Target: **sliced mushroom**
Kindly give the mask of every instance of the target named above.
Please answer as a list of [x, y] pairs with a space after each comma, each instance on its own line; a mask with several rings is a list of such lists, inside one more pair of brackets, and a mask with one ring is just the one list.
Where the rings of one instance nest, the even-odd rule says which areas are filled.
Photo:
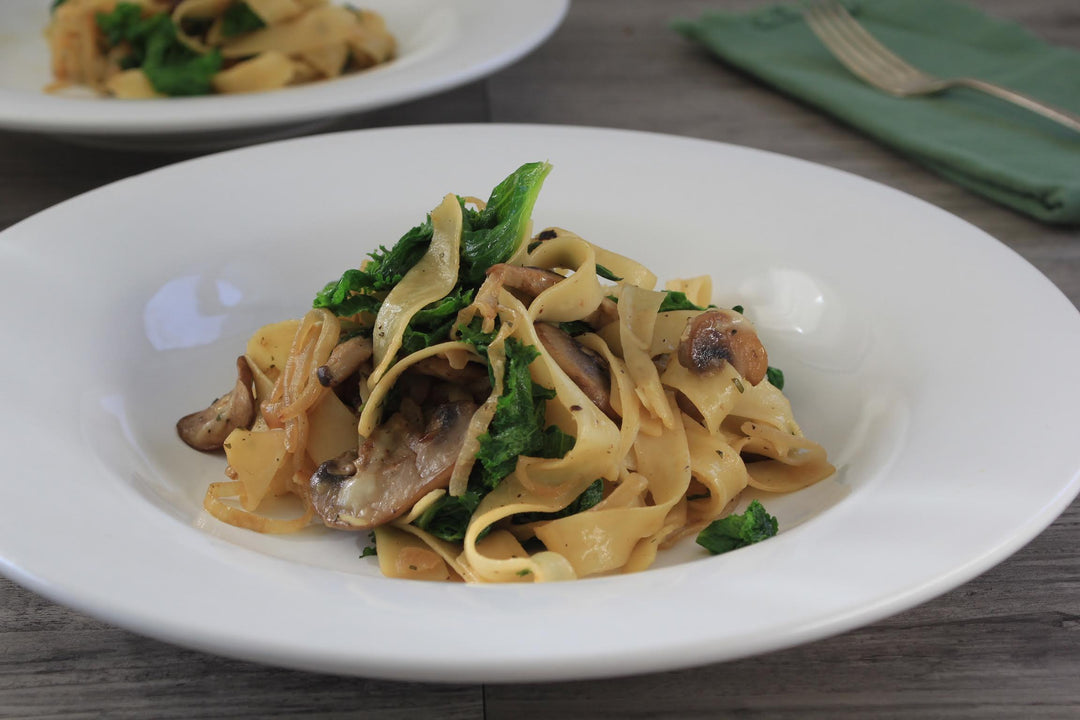
[[[499, 288], [505, 288], [528, 305], [537, 295], [567, 278], [553, 271], [538, 267], [497, 264], [488, 268], [487, 277], [494, 282], [490, 289], [496, 296]], [[585, 322], [598, 329], [618, 319], [617, 304], [605, 296], [595, 311], [583, 318]]]
[[520, 266], [502, 263], [491, 266], [487, 272], [487, 276], [497, 278], [501, 285], [512, 292], [517, 291], [526, 299], [531, 300], [546, 290], [565, 279], [565, 277], [549, 269], [530, 266]]
[[371, 339], [360, 336], [356, 336], [337, 345], [331, 353], [326, 364], [319, 367], [316, 372], [319, 382], [325, 387], [333, 387], [339, 384], [354, 373], [365, 362], [373, 355], [373, 345]]
[[485, 366], [471, 362], [460, 368], [453, 367], [445, 356], [431, 356], [416, 362], [409, 369], [418, 373], [454, 383], [469, 384], [489, 377]]
[[397, 413], [377, 428], [357, 452], [352, 451], [321, 465], [310, 479], [310, 496], [314, 510], [327, 526], [344, 529], [365, 530], [382, 525], [402, 515], [418, 500], [432, 490], [447, 487], [451, 473], [466, 435], [471, 418], [477, 406], [467, 400], [440, 405], [430, 410], [423, 429], [408, 421], [404, 413]]
[[245, 358], [241, 355], [237, 360], [237, 381], [232, 391], [214, 401], [208, 408], [181, 418], [176, 425], [178, 434], [185, 443], [198, 450], [207, 451], [221, 449], [227, 436], [237, 427], [248, 428], [255, 419], [256, 409], [252, 388], [253, 377], [252, 372]]
[[471, 362], [460, 368], [453, 367], [448, 359], [442, 356], [432, 356], [415, 363], [403, 377], [410, 375], [418, 376], [433, 381], [429, 397], [435, 402], [443, 403], [471, 397], [477, 402], [482, 402], [491, 394], [491, 382], [487, 367], [483, 365]]
[[410, 447], [416, 454], [416, 466], [421, 477], [436, 477], [445, 472], [446, 481], [456, 461], [472, 417], [478, 407], [467, 400], [438, 405], [427, 420], [423, 435], [410, 439]]
[[730, 363], [745, 380], [756, 386], [766, 375], [768, 364], [767, 353], [750, 323], [734, 312], [720, 309], [713, 309], [689, 319], [678, 346], [678, 361], [685, 367], [698, 374], [711, 374], [723, 368], [726, 361]]
[[610, 391], [611, 383], [609, 371], [602, 357], [580, 344], [571, 336], [556, 326], [543, 322], [539, 322], [534, 325], [537, 336], [553, 360], [601, 411], [614, 418], [614, 412], [610, 403]]

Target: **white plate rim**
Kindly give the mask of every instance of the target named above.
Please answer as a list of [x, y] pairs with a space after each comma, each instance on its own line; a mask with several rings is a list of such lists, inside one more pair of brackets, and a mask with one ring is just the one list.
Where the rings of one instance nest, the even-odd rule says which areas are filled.
[[[748, 656], [828, 636], [880, 619], [934, 597], [969, 580], [1009, 556], [1050, 524], [1080, 491], [1080, 458], [1066, 450], [1055, 467], [1069, 470], [1055, 480], [1054, 491], [1038, 498], [1039, 506], [959, 565], [911, 578], [903, 590], [876, 597], [874, 602], [852, 607], [840, 599], [831, 603], [831, 612], [775, 624], [773, 632], [752, 637], [729, 630], [725, 639], [735, 643], [719, 648], [684, 628], [666, 641], [626, 642], [637, 654], [620, 645], [561, 645], [538, 655], [511, 648], [502, 656], [481, 657], [468, 651], [452, 660], [445, 652], [397, 652], [389, 656], [374, 656], [370, 650], [302, 644], [301, 638], [259, 635], [255, 628], [193, 627], [191, 617], [176, 619], [153, 609], [117, 608], [86, 588], [86, 577], [68, 581], [39, 571], [23, 552], [12, 552], [19, 539], [0, 522], [0, 567], [6, 575], [49, 598], [140, 633], [219, 654], [306, 669], [389, 678], [446, 681], [502, 681], [575, 679], [671, 669]], [[940, 225], [1024, 281], [1024, 290], [1039, 293], [1038, 305], [1062, 323], [1061, 363], [1080, 355], [1077, 311], [1061, 292], [1013, 252], [979, 230], [922, 201], [846, 173], [765, 152], [699, 140], [628, 131], [552, 126], [457, 125], [373, 130], [285, 142], [182, 163], [98, 189], [20, 223], [0, 235], [0, 253], [26, 247], [26, 234], [36, 232], [58, 215], [83, 213], [91, 206], [110, 202], [141, 186], [165, 182], [179, 173], [207, 172], [292, 151], [329, 151], [337, 144], [349, 146], [487, 138], [496, 146], [511, 147], [525, 139], [562, 148], [560, 144], [637, 148], [645, 156], [666, 151], [726, 159], [739, 158], [815, 177], [849, 190], [866, 191], [864, 197]], [[466, 606], [477, 603], [489, 611], [491, 602], [534, 602], [563, 600], [574, 595], [573, 584], [541, 587], [430, 588], [396, 584], [397, 600], [423, 605], [423, 593], [436, 593], [441, 600]], [[687, 582], [686, 565], [631, 576], [588, 580], [582, 586], [613, 602], [627, 587], [657, 593], [687, 609], [695, 603], [656, 586]], [[774, 541], [708, 562], [742, 569], [779, 548], [782, 540], [790, 550], [797, 538], [821, 540], [823, 521], [795, 528]], [[286, 564], [275, 558], [255, 557], [241, 550], [239, 554], [259, 572], [279, 572]], [[198, 551], [235, 556], [238, 551], [216, 538], [202, 538]], [[856, 525], [854, 496], [829, 511]], [[499, 617], [492, 621], [497, 631], [513, 632], [512, 618]], [[298, 568], [298, 577], [322, 577], [319, 570]], [[1066, 387], [1054, 402], [1063, 403], [1078, 392]], [[536, 628], [518, 628], [523, 635], [535, 637]], [[605, 639], [612, 640], [612, 628], [604, 625]], [[559, 620], [575, 620], [562, 611]], [[130, 504], [134, 497], [118, 499]]]
[[[311, 84], [268, 93], [128, 102], [105, 99], [72, 98], [0, 87], [0, 127], [15, 130], [90, 137], [150, 137], [174, 134], [201, 134], [251, 128], [276, 127], [323, 120], [398, 104], [449, 90], [490, 75], [518, 61], [540, 46], [561, 24], [569, 9], [570, 0], [539, 0], [527, 3], [507, 3], [496, 0], [455, 0], [451, 3], [417, 0], [448, 14], [455, 34], [441, 38], [438, 48], [419, 48], [419, 60], [402, 67], [393, 63], [328, 82]], [[375, 10], [387, 4], [386, 0], [370, 0], [368, 6]], [[42, 38], [42, 56], [47, 60], [47, 51]]]

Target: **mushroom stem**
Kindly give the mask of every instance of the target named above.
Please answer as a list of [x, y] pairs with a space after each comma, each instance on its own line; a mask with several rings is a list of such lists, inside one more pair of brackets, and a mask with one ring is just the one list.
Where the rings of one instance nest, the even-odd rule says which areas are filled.
[[192, 448], [203, 451], [220, 450], [227, 436], [237, 427], [249, 427], [255, 419], [255, 403], [252, 391], [253, 374], [244, 356], [239, 356], [236, 361], [237, 371], [237, 380], [233, 389], [225, 395], [217, 399], [206, 409], [183, 417], [177, 423], [176, 428], [181, 439]]
[[333, 387], [339, 384], [352, 374], [366, 361], [373, 355], [373, 345], [371, 339], [360, 336], [356, 336], [338, 344], [332, 351], [325, 365], [320, 366], [316, 372], [319, 383], [325, 387]]

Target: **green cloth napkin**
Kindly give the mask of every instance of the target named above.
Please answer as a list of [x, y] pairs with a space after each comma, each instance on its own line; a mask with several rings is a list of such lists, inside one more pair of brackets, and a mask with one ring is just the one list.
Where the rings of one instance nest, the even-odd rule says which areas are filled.
[[[676, 19], [673, 28], [703, 45], [721, 59], [830, 114], [953, 181], [987, 197], [1043, 221], [1063, 224], [1080, 222], [1080, 134], [1030, 112], [978, 92], [965, 89], [949, 90], [936, 96], [900, 99], [866, 85], [835, 60], [805, 24], [797, 5], [773, 5], [744, 13], [708, 12], [696, 21]], [[845, 3], [855, 17], [887, 47], [928, 72], [945, 76], [969, 76], [1000, 84], [1069, 111], [1080, 114], [1080, 53], [1045, 43], [1017, 25], [994, 19], [968, 6], [946, 0], [850, 0]]]

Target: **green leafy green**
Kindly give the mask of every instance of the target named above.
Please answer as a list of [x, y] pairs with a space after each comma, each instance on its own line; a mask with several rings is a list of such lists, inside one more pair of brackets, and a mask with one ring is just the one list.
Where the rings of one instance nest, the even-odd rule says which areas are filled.
[[147, 45], [147, 59], [142, 68], [157, 92], [172, 96], [194, 96], [212, 93], [212, 77], [220, 70], [222, 63], [220, 52], [215, 49], [203, 55], [192, 53], [186, 47], [176, 42], [166, 41], [159, 35], [156, 40]]
[[476, 458], [483, 471], [481, 478], [483, 485], [491, 489], [515, 469], [519, 456], [550, 457], [561, 457], [573, 447], [574, 439], [555, 426], [545, 426], [545, 414], [546, 400], [554, 398], [555, 392], [533, 382], [527, 366], [539, 355], [539, 350], [510, 337], [505, 344], [506, 361], [503, 392], [496, 403], [496, 409], [487, 432], [478, 438], [480, 446]]
[[705, 548], [712, 554], [720, 554], [762, 541], [776, 535], [778, 528], [777, 518], [768, 514], [759, 501], [753, 500], [743, 514], [733, 514], [712, 522], [698, 534], [696, 542]]
[[685, 293], [678, 291], [669, 291], [665, 290], [665, 296], [657, 312], [665, 312], [685, 310], [705, 310], [706, 308], [697, 305], [689, 301]]
[[370, 275], [360, 270], [352, 269], [346, 271], [338, 281], [328, 283], [317, 295], [313, 303], [314, 308], [325, 308], [340, 316], [348, 316], [363, 312], [376, 314], [381, 306], [382, 301], [376, 297], [365, 292], [370, 289]]
[[[434, 503], [413, 524], [444, 540], [455, 541], [463, 538], [470, 518], [484, 496], [514, 470], [519, 456], [551, 458], [563, 457], [574, 446], [575, 438], [554, 426], [545, 426], [545, 401], [554, 397], [555, 392], [533, 382], [527, 366], [540, 354], [535, 348], [511, 338], [506, 341], [506, 363], [504, 373], [504, 390], [496, 404], [496, 409], [487, 433], [479, 437], [480, 445], [466, 491], [460, 496], [444, 496]], [[476, 340], [477, 350], [484, 354], [495, 334], [485, 334], [479, 328], [479, 323], [475, 322], [469, 326], [459, 326], [467, 343]]]
[[469, 487], [461, 496], [444, 495], [429, 507], [413, 524], [439, 538], [451, 542], [463, 540], [470, 519], [486, 492], [482, 488]]
[[736, 305], [732, 307], [733, 308], [731, 309], [740, 314], [744, 314], [744, 307], [741, 305]]
[[596, 272], [598, 276], [608, 280], [617, 282], [622, 280], [623, 278], [616, 276], [611, 270], [596, 262]]
[[553, 512], [538, 512], [522, 513], [512, 516], [512, 523], [519, 524], [558, 519], [579, 513], [596, 506], [603, 499], [603, 479], [597, 479], [592, 483], [574, 500], [566, 507], [561, 510]]
[[[463, 222], [459, 286], [476, 287], [482, 282], [489, 266], [509, 260], [517, 252], [531, 217], [532, 210], [544, 179], [552, 167], [546, 163], [531, 163], [522, 166], [495, 187], [484, 210], [477, 211], [467, 207], [461, 198]], [[369, 256], [370, 260], [363, 270], [348, 269], [339, 280], [328, 283], [317, 295], [313, 303], [315, 308], [325, 308], [340, 316], [352, 315], [361, 310], [377, 312], [378, 302], [363, 297], [385, 292], [393, 288], [424, 255], [431, 243], [433, 229], [430, 214], [423, 223], [411, 229], [389, 249], [383, 246]]]
[[412, 323], [420, 327], [440, 324], [448, 318], [455, 318], [459, 311], [470, 304], [474, 293], [472, 289], [458, 286], [443, 298], [428, 305], [416, 312], [412, 318]]
[[141, 6], [128, 2], [119, 2], [111, 13], [97, 13], [96, 21], [111, 48], [126, 42], [130, 53], [120, 61], [124, 68], [141, 68], [156, 91], [171, 96], [205, 95], [212, 91], [211, 77], [222, 67], [222, 57], [216, 49], [204, 54], [193, 51], [178, 39], [175, 25], [169, 16], [163, 13], [143, 17]]
[[767, 380], [775, 387], [779, 390], [783, 390], [785, 380], [783, 371], [777, 368], [768, 365], [766, 376]]
[[50, 7], [50, 12], [54, 11], [60, 6], [66, 3], [68, 0], [53, 0]]
[[482, 318], [476, 317], [467, 325], [459, 325], [458, 329], [461, 341], [472, 344], [476, 349], [478, 353], [486, 357], [488, 347], [497, 335], [497, 331], [486, 333], [482, 331]]
[[461, 252], [461, 280], [468, 283], [478, 283], [482, 281], [488, 268], [496, 264], [508, 261], [518, 251], [531, 218], [532, 211], [544, 180], [552, 168], [548, 163], [536, 162], [523, 165], [494, 188], [484, 209], [480, 211], [468, 210], [464, 213]]
[[324, 308], [339, 316], [349, 316], [361, 312], [370, 312], [377, 313], [383, 301], [367, 293], [371, 290], [371, 275], [360, 269], [348, 269], [339, 280], [329, 282], [317, 294], [312, 304], [314, 308]]
[[369, 276], [369, 289], [376, 291], [386, 291], [396, 285], [404, 276], [425, 254], [432, 240], [433, 228], [429, 214], [423, 223], [412, 228], [399, 239], [389, 251], [383, 245], [369, 256], [371, 260], [364, 272]]
[[226, 37], [232, 37], [254, 31], [263, 28], [267, 24], [251, 8], [247, 3], [242, 1], [231, 4], [221, 16], [222, 23], [221, 28], [222, 35]]
[[377, 556], [377, 544], [375, 532], [373, 531], [368, 534], [368, 540], [370, 544], [362, 548], [360, 558], [363, 558], [371, 556]]
[[429, 247], [432, 237], [430, 214], [423, 224], [411, 228], [389, 251], [384, 245], [369, 255], [370, 260], [364, 269], [350, 269], [345, 271], [339, 280], [328, 283], [316, 296], [312, 307], [327, 309], [339, 316], [349, 316], [361, 311], [377, 313], [382, 302], [371, 294], [389, 291], [421, 259]]
[[574, 320], [576, 321], [560, 322], [558, 325], [559, 328], [571, 336], [575, 336], [594, 331], [594, 328], [588, 323], [583, 320]]
[[372, 272], [375, 279], [375, 290], [388, 290], [399, 282], [404, 276], [425, 254], [431, 242], [433, 230], [430, 214], [423, 223], [411, 229], [388, 251], [380, 246], [380, 251], [371, 255], [374, 262]]
[[127, 2], [119, 2], [111, 13], [96, 13], [96, 19], [97, 25], [104, 35], [107, 44], [111, 47], [116, 45], [123, 41], [144, 35], [155, 27], [159, 21], [149, 18], [144, 21], [142, 17], [142, 7], [136, 4]]
[[[564, 432], [556, 426], [548, 426], [542, 433], [540, 446], [530, 454], [535, 457], [546, 458], [563, 458], [574, 446], [577, 440], [574, 436]], [[542, 396], [543, 400], [552, 399], [557, 395], [552, 389]], [[547, 390], [536, 384], [534, 390], [538, 388]], [[534, 393], [534, 398], [538, 397]]]
[[449, 334], [456, 320], [458, 312], [471, 303], [474, 291], [459, 286], [442, 299], [426, 306], [413, 315], [403, 334], [402, 347], [398, 354], [406, 355], [449, 339]]

